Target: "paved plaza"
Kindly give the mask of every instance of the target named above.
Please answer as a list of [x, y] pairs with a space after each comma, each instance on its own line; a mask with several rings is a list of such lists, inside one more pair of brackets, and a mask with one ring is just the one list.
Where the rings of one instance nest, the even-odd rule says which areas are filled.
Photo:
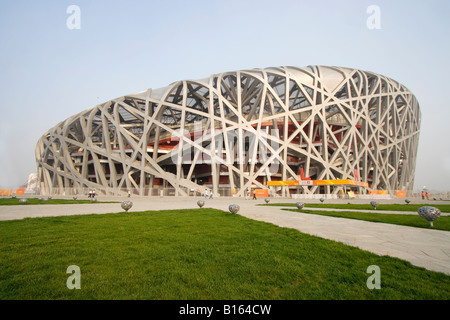
[[[344, 243], [380, 255], [387, 255], [409, 261], [414, 265], [435, 271], [443, 272], [450, 275], [450, 232], [357, 220], [331, 217], [286, 211], [280, 207], [258, 206], [257, 204], [265, 203], [263, 198], [256, 200], [247, 200], [243, 198], [222, 197], [224, 198], [206, 199], [204, 208], [213, 208], [227, 211], [230, 204], [235, 203], [240, 206], [239, 214], [251, 219], [268, 222], [279, 226], [296, 229], [304, 233]], [[98, 201], [118, 201], [118, 203], [98, 203], [94, 205], [87, 204], [57, 205], [0, 206], [0, 220], [13, 220], [26, 218], [86, 214], [99, 214], [119, 212], [123, 212], [119, 202], [129, 199], [125, 197], [100, 197]], [[130, 212], [153, 210], [180, 209], [198, 208], [197, 201], [201, 197], [130, 197], [133, 204]], [[317, 200], [307, 200], [281, 199], [271, 199], [271, 203], [320, 202]], [[399, 200], [379, 200], [379, 203], [405, 203]], [[349, 200], [325, 200], [329, 203], [347, 203]], [[369, 203], [369, 200], [352, 200], [351, 203]], [[437, 204], [448, 204], [448, 202], [433, 201]], [[403, 214], [417, 214], [417, 212], [403, 212]], [[377, 213], [394, 213], [377, 210]], [[426, 202], [417, 199], [414, 203]]]

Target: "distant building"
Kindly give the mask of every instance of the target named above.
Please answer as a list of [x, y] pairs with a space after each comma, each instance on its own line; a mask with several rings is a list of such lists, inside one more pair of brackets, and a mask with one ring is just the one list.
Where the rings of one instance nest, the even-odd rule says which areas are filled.
[[39, 188], [42, 193], [81, 193], [93, 188], [104, 194], [127, 194], [128, 190], [140, 195], [161, 195], [160, 190], [169, 190], [172, 195], [188, 195], [192, 189], [202, 194], [206, 188], [215, 195], [244, 196], [248, 188], [269, 188], [271, 192], [286, 195], [290, 193], [341, 193], [342, 185], [267, 187], [268, 181], [282, 181], [299, 180], [301, 173], [314, 180], [357, 179], [368, 183], [370, 189], [395, 190], [412, 190], [419, 137], [421, 116], [418, 101], [408, 89], [396, 81], [376, 73], [343, 67], [309, 66], [305, 67], [282, 67], [236, 71], [215, 74], [206, 79], [177, 81], [166, 87], [127, 95], [105, 102], [66, 119], [49, 130], [39, 139], [36, 149]]

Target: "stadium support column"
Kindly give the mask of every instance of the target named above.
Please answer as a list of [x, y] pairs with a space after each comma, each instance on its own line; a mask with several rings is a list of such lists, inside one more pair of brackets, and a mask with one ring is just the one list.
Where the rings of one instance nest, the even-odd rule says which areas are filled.
[[[222, 147], [222, 143], [223, 143], [221, 139], [219, 139], [220, 146], [216, 145], [216, 134], [215, 129], [214, 110], [213, 105], [214, 107], [213, 95], [210, 95], [209, 100], [209, 105], [208, 111], [210, 118], [211, 146], [210, 153], [211, 151], [211, 157], [210, 155], [211, 163], [212, 187], [211, 191], [214, 197], [218, 196], [218, 187], [220, 178], [220, 160], [217, 164], [217, 158], [218, 154], [217, 149]], [[222, 153], [220, 149], [220, 156], [222, 156]]]
[[211, 125], [211, 151], [210, 149], [211, 155], [210, 159], [211, 163], [211, 167], [212, 183], [212, 188], [211, 192], [212, 192], [214, 196], [217, 196], [218, 190], [218, 185], [219, 181], [218, 176], [218, 166], [220, 169], [220, 164], [221, 163], [217, 164], [216, 159], [216, 155], [217, 155], [216, 151], [214, 127], [215, 126]]
[[[313, 144], [312, 139], [314, 123], [315, 113], [313, 110], [312, 113], [310, 117], [304, 122], [309, 121], [308, 128], [308, 132], [307, 139], [305, 139], [305, 143], [307, 143], [307, 147], [306, 150], [307, 154], [311, 154], [312, 152], [312, 148]], [[305, 170], [305, 174], [307, 177], [311, 177], [310, 169], [311, 163], [311, 157], [307, 156], [309, 157], [306, 157]], [[307, 189], [308, 193], [308, 194], [312, 194], [311, 189], [314, 189], [314, 187], [308, 188], [310, 187], [306, 187], [305, 192]]]
[[242, 127], [244, 123], [241, 119], [242, 115], [242, 111], [241, 80], [241, 74], [238, 70], [236, 73], [236, 78], [237, 106], [237, 114], [241, 116], [238, 117], [238, 126], [237, 149], [237, 157], [239, 169], [240, 187], [240, 191], [238, 192], [242, 195], [245, 195], [245, 191], [244, 184], [245, 186], [244, 177], [244, 157], [243, 153], [245, 149], [244, 142], [243, 131]]
[[[174, 185], [175, 189], [175, 194], [178, 196], [182, 195], [179, 182], [182, 178], [184, 179], [183, 157], [184, 149], [184, 139], [185, 131], [186, 113], [184, 110], [181, 114], [180, 126], [179, 131], [178, 148], [176, 164], [176, 185]], [[186, 107], [187, 101], [187, 85], [186, 81], [183, 81], [183, 93], [182, 97], [183, 97], [182, 105]]]
[[[278, 156], [283, 158], [281, 160], [282, 164], [283, 162], [282, 169], [282, 179], [280, 179], [284, 181], [287, 180], [287, 168], [288, 164], [287, 153], [287, 148], [283, 145], [282, 144], [283, 149], [282, 152], [282, 157], [281, 154], [279, 153], [278, 152]], [[288, 136], [288, 119], [286, 114], [283, 119], [283, 140], [286, 141]], [[289, 196], [290, 191], [289, 186], [284, 186], [282, 189], [282, 196], [287, 197]]]
[[[147, 178], [145, 170], [144, 170], [146, 162], [148, 143], [149, 120], [144, 120], [143, 127], [143, 133], [141, 138], [142, 140], [141, 146], [142, 150], [141, 161], [140, 184], [140, 196], [145, 196], [146, 178]], [[151, 96], [152, 89], [148, 89], [146, 93], [145, 105], [144, 112], [146, 117], [149, 118], [151, 115], [151, 104], [149, 103], [149, 99]]]

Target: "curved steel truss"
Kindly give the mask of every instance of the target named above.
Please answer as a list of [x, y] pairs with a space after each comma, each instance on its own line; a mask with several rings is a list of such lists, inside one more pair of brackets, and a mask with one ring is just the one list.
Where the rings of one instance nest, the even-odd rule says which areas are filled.
[[[53, 193], [84, 188], [95, 188], [109, 194], [116, 194], [132, 189], [141, 195], [149, 195], [151, 190], [170, 187], [179, 195], [186, 195], [192, 190], [210, 190], [215, 194], [231, 195], [231, 190], [236, 190], [236, 195], [243, 195], [249, 187], [267, 188], [267, 182], [277, 180], [299, 180], [300, 172], [313, 179], [354, 179], [355, 173], [373, 189], [396, 190], [411, 190], [413, 185], [421, 115], [417, 100], [409, 90], [394, 80], [371, 72], [339, 67], [309, 66], [303, 68], [285, 67], [236, 71], [212, 75], [208, 79], [178, 81], [167, 87], [124, 96], [101, 104], [70, 117], [45, 133], [37, 143], [36, 155], [41, 193]], [[286, 195], [290, 192], [323, 193], [339, 192], [339, 188], [314, 186], [272, 189]]]

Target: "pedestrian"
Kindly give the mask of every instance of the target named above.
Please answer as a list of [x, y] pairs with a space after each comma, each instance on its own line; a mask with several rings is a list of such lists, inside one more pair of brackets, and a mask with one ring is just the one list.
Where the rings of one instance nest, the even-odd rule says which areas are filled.
[[256, 194], [252, 189], [253, 199], [254, 200], [258, 200], [256, 198]]
[[209, 197], [209, 199], [213, 199], [213, 194], [211, 190]]
[[430, 193], [426, 192], [426, 197], [428, 201], [429, 199], [429, 194]]
[[209, 190], [205, 189], [204, 196], [206, 199], [208, 196], [208, 191]]
[[423, 190], [421, 194], [423, 201], [425, 197], [425, 194]]
[[131, 195], [131, 193], [129, 189], [128, 192], [128, 199]]

